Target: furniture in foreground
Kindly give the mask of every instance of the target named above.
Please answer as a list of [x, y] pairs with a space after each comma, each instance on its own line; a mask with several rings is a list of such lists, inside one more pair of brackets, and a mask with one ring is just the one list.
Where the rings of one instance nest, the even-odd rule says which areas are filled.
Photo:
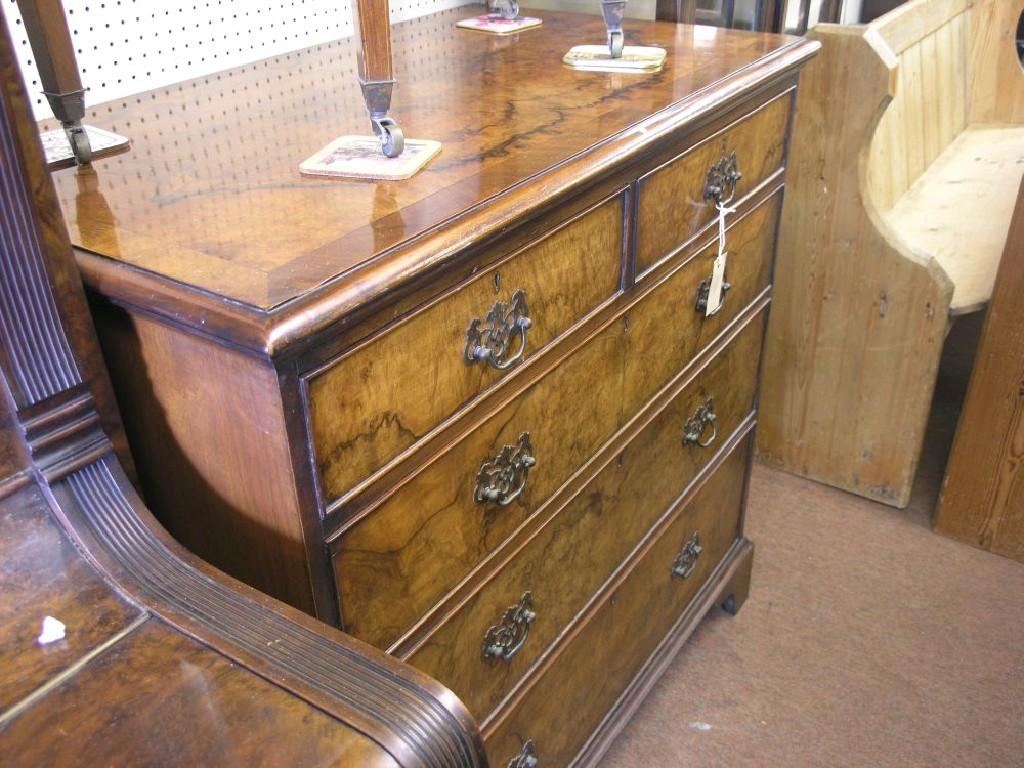
[[[344, 40], [97, 111], [110, 125], [159, 126], [163, 115], [183, 115], [171, 144], [159, 132], [134, 131], [133, 151], [93, 169], [55, 174], [96, 315], [147, 499], [181, 543], [234, 575], [418, 667], [457, 692], [480, 723], [492, 766], [592, 764], [703, 614], [723, 600], [734, 611], [746, 596], [753, 547], [741, 534], [761, 353], [796, 76], [817, 45], [800, 39], [719, 30], [712, 41], [695, 28], [647, 21], [630, 25], [642, 42], [669, 50], [665, 71], [652, 76], [578, 72], [558, 63], [569, 41], [603, 38], [603, 21], [595, 16], [546, 13], [543, 27], [505, 41], [454, 28], [461, 8], [394, 28], [396, 74], [412, 86], [397, 102], [396, 117], [408, 133], [429, 133], [444, 143], [443, 153], [416, 177], [399, 183], [339, 182], [300, 178], [297, 161], [363, 115], [356, 84], [330, 64], [351, 54]], [[724, 308], [709, 317], [703, 305], [717, 252], [717, 201], [731, 200]], [[436, 46], [439, 69], [410, 72], [405, 52], [414, 44]], [[259, 91], [268, 108], [246, 108]]]
[[473, 721], [451, 693], [426, 676], [347, 636], [232, 580], [183, 550], [150, 516], [127, 481], [100, 423], [95, 403], [108, 401], [106, 380], [82, 290], [4, 20], [0, 14], [0, 764], [6, 766], [195, 765], [424, 766], [485, 766], [486, 762]]
[[986, 549], [1024, 561], [1024, 358], [1024, 189], [1022, 185], [985, 323], [968, 392], [958, 425], [935, 519], [935, 530]]
[[1024, 75], [1015, 50], [1015, 33], [1024, 0], [913, 0], [864, 27], [817, 26], [809, 35], [823, 43], [823, 53], [808, 69], [798, 103], [793, 139], [796, 148], [780, 230], [776, 306], [769, 329], [758, 445], [761, 456], [771, 464], [895, 506], [907, 505], [926, 425], [940, 355], [950, 317], [982, 309], [988, 301], [1024, 165]]

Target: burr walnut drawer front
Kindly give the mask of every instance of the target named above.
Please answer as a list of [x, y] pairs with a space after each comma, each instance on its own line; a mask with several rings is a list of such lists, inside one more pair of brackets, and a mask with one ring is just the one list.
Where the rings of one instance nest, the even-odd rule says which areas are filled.
[[[506, 766], [530, 742], [539, 766], [567, 766], [644, 665], [649, 656], [670, 631], [737, 539], [750, 439], [744, 439], [673, 518], [661, 534], [652, 538], [629, 568], [617, 575], [616, 585], [558, 653], [531, 677], [529, 688], [515, 697], [508, 707], [483, 723], [486, 749], [492, 766]], [[537, 621], [543, 616], [543, 605], [536, 603]]]
[[778, 217], [782, 201], [781, 189], [757, 207], [730, 223], [726, 238], [728, 254], [726, 261], [725, 277], [727, 288], [719, 310], [708, 317], [705, 305], [699, 305], [698, 299], [709, 284], [718, 250], [717, 243], [698, 252], [681, 266], [660, 280], [646, 299], [631, 311], [627, 354], [629, 362], [625, 375], [623, 396], [626, 410], [631, 411], [639, 407], [681, 370], [692, 358], [711, 343], [726, 329], [769, 287]]
[[639, 184], [636, 253], [636, 271], [641, 274], [668, 256], [689, 240], [716, 217], [716, 201], [740, 200], [783, 166], [792, 104], [792, 92], [786, 92], [641, 178]]
[[308, 379], [308, 403], [313, 443], [324, 497], [329, 504], [418, 441], [422, 436], [616, 294], [620, 285], [623, 242], [623, 198], [617, 194], [583, 213], [462, 284], [325, 367]]
[[[608, 463], [555, 515], [516, 547], [509, 561], [411, 653], [400, 653], [406, 660], [452, 689], [478, 719], [484, 719], [564, 631], [657, 521], [735, 432], [750, 428], [764, 323], [762, 313], [749, 322], [716, 357], [677, 393], [617, 455], [608, 457]], [[715, 424], [700, 437], [690, 422], [713, 401]]]
[[379, 503], [366, 509], [330, 538], [335, 576], [345, 630], [366, 641], [385, 649], [506, 539], [624, 423], [621, 389], [625, 361], [624, 324], [614, 320], [555, 366], [549, 373], [466, 433], [415, 474], [391, 487]]

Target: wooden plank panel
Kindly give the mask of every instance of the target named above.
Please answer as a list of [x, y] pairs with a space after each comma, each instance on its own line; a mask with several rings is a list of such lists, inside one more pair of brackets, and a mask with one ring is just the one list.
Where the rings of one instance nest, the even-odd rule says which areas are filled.
[[969, 7], [973, 0], [913, 0], [905, 3], [879, 18], [872, 24], [894, 53], [901, 53], [933, 33], [950, 19], [959, 14]]
[[979, 347], [971, 382], [956, 434], [935, 520], [936, 531], [1024, 562], [1024, 380], [1024, 189], [1022, 185], [995, 287], [995, 291]]
[[969, 75], [968, 70], [968, 41], [969, 21], [974, 11], [969, 11], [950, 20], [954, 30], [954, 64], [957, 75], [955, 79], [955, 86], [949, 93], [958, 132], [968, 125], [968, 109], [967, 84]]
[[957, 65], [955, 57], [955, 21], [951, 20], [935, 33], [935, 53], [937, 61], [937, 72], [938, 94], [937, 105], [938, 135], [940, 146], [944, 147], [949, 144], [959, 130], [958, 121], [955, 115], [953, 102], [950, 95], [955, 87], [961, 67]]
[[792, 141], [802, 150], [793, 154], [780, 230], [773, 309], [768, 333], [758, 435], [760, 453], [770, 463], [895, 506], [907, 504], [923, 435], [946, 324], [946, 313], [953, 288], [937, 268], [898, 247], [876, 228], [873, 200], [864, 198], [858, 172], [861, 155], [892, 86], [892, 65], [863, 29], [819, 26], [808, 36], [825, 38], [825, 47], [803, 74]]
[[977, 0], [970, 13], [969, 36], [969, 62], [966, 68], [970, 94], [969, 117], [971, 123], [1024, 123], [1024, 78], [1015, 45], [1017, 23], [1024, 8], [1024, 0]]
[[924, 162], [925, 168], [938, 156], [944, 147], [940, 137], [940, 126], [939, 103], [944, 97], [940, 88], [941, 80], [941, 63], [937, 57], [936, 42], [936, 35], [932, 34], [922, 39], [918, 45], [920, 58], [921, 73], [923, 138], [922, 145], [924, 152]]
[[867, 178], [868, 186], [875, 203], [881, 209], [888, 209], [894, 201], [893, 188], [896, 183], [892, 149], [896, 138], [896, 123], [895, 119], [896, 103], [892, 101], [881, 117], [878, 128], [871, 140], [869, 155]]
[[[888, 121], [885, 142], [888, 147], [888, 166], [881, 165], [879, 175], [886, 174], [886, 166], [889, 170], [888, 175], [889, 179], [888, 194], [884, 202], [884, 207], [890, 207], [909, 184], [909, 173], [905, 149], [906, 143], [906, 122], [904, 118], [905, 111], [902, 96], [904, 88], [902, 81], [902, 66], [896, 69], [896, 91], [885, 113]], [[878, 205], [882, 207], [883, 203], [879, 201]]]
[[[906, 157], [908, 186], [914, 182], [926, 168], [924, 145], [924, 114], [921, 51], [919, 44], [915, 44], [906, 50], [900, 57], [900, 87], [898, 94], [903, 109], [902, 120], [904, 128], [904, 143], [902, 149]], [[905, 188], [898, 191], [901, 195]]]

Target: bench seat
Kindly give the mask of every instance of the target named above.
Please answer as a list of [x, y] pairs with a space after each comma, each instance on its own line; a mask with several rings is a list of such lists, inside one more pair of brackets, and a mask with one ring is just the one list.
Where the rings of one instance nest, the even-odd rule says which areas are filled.
[[954, 284], [954, 291], [949, 310], [950, 316], [982, 310], [991, 297], [995, 276], [1005, 243], [1009, 224], [1024, 169], [1024, 126], [1014, 126], [968, 127], [959, 134], [884, 216], [894, 232], [900, 233], [908, 246], [921, 254], [933, 256]]

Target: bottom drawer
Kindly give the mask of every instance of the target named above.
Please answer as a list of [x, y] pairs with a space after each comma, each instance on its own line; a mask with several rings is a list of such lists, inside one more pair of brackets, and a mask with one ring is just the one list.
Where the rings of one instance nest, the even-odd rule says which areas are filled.
[[486, 728], [485, 739], [491, 765], [501, 768], [522, 752], [526, 740], [533, 742], [539, 768], [567, 766], [627, 687], [729, 550], [737, 536], [751, 438], [745, 436], [691, 499], [685, 503], [661, 536], [648, 547], [632, 569], [526, 692]]

